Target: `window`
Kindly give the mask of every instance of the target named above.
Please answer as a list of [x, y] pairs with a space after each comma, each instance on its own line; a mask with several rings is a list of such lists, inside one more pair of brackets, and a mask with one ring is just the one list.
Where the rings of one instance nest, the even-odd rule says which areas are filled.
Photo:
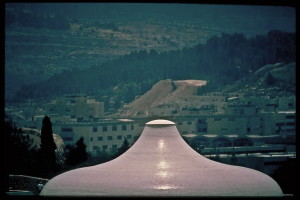
[[287, 122], [286, 125], [290, 126], [294, 126], [295, 124], [295, 122]]
[[134, 125], [132, 124], [131, 126], [131, 130], [134, 130]]
[[207, 128], [198, 128], [198, 132], [207, 132]]
[[97, 146], [93, 146], [93, 150], [95, 151], [98, 150], [99, 147]]
[[93, 127], [93, 132], [98, 132], [98, 128], [97, 127]]
[[214, 121], [221, 121], [221, 118], [214, 118]]
[[112, 140], [112, 136], [108, 136], [107, 138], [108, 140]]
[[187, 124], [190, 125], [193, 123], [190, 121], [188, 121]]
[[103, 132], [107, 132], [107, 127], [105, 126], [101, 128], [103, 129], [102, 130]]
[[122, 130], [127, 130], [127, 129], [126, 125], [122, 125]]
[[101, 136], [99, 136], [98, 139], [98, 141], [103, 141], [103, 137]]
[[61, 132], [73, 132], [73, 129], [71, 128], [61, 128]]
[[295, 115], [286, 115], [286, 119], [295, 119]]
[[127, 139], [131, 139], [132, 137], [132, 135], [127, 135]]
[[117, 131], [117, 127], [115, 126], [113, 126], [112, 129], [112, 131]]
[[198, 119], [198, 123], [199, 123], [202, 124], [200, 123], [205, 123], [205, 120], [203, 119]]
[[121, 140], [122, 139], [122, 135], [118, 135], [117, 138], [117, 140]]
[[103, 145], [102, 147], [104, 151], [105, 150], [107, 149], [107, 145]]
[[91, 143], [93, 141], [93, 137], [91, 137], [90, 139]]
[[178, 125], [182, 125], [182, 122], [178, 122]]
[[66, 141], [73, 141], [73, 138], [71, 137], [64, 137], [63, 140]]

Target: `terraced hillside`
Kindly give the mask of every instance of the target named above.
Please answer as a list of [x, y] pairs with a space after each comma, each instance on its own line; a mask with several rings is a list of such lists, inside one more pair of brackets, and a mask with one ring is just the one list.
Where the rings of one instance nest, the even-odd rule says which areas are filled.
[[180, 24], [172, 24], [168, 25], [160, 23], [129, 22], [119, 23], [115, 25], [115, 29], [99, 25], [88, 25], [86, 21], [81, 23], [71, 24], [70, 30], [62, 31], [47, 29], [42, 29], [19, 27], [13, 27], [5, 30], [5, 58], [6, 62], [5, 71], [6, 80], [5, 84], [6, 88], [6, 96], [11, 97], [14, 92], [22, 85], [44, 80], [55, 74], [65, 71], [70, 71], [76, 69], [85, 69], [97, 64], [128, 54], [133, 51], [139, 51], [144, 50], [149, 51], [153, 49], [160, 52], [180, 49], [198, 44], [205, 41], [212, 35], [216, 33], [216, 30], [211, 30], [207, 27], [202, 28], [196, 25]]
[[76, 69], [82, 70], [136, 51], [149, 51], [153, 49], [159, 52], [181, 49], [194, 46], [200, 43], [204, 44], [210, 37], [226, 33], [244, 33], [247, 37], [259, 34], [264, 34], [273, 29], [295, 32], [295, 28], [293, 23], [294, 11], [290, 8], [254, 6], [247, 7], [239, 6], [222, 6], [187, 4], [80, 4], [47, 3], [43, 4], [19, 3], [15, 4], [6, 4], [5, 9], [5, 97], [9, 100], [21, 86], [47, 79], [55, 74]]

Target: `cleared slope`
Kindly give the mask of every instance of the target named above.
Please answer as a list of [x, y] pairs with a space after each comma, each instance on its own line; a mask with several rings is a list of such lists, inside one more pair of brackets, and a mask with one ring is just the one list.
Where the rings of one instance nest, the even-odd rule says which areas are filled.
[[202, 80], [180, 80], [174, 81], [169, 79], [167, 80], [162, 80], [157, 83], [145, 94], [136, 100], [122, 108], [119, 113], [120, 115], [129, 116], [136, 115], [139, 113], [146, 113], [149, 108], [153, 108], [163, 104], [175, 103], [180, 97], [188, 95], [193, 95], [197, 94], [197, 89], [202, 86], [206, 84], [206, 81]]

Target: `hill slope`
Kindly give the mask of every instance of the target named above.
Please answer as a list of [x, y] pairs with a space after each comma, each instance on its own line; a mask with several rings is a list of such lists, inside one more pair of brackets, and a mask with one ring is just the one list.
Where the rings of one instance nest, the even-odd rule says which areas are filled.
[[284, 96], [295, 95], [296, 89], [296, 67], [295, 63], [291, 63], [286, 65], [281, 63], [266, 65], [261, 68], [255, 72], [238, 81], [231, 85], [227, 86], [219, 91], [226, 92], [238, 92], [245, 93], [251, 95], [256, 95], [279, 96]]
[[198, 88], [206, 84], [206, 81], [202, 80], [180, 80], [174, 81], [169, 79], [167, 80], [162, 80], [157, 83], [145, 94], [136, 100], [122, 108], [119, 113], [121, 115], [128, 116], [137, 115], [138, 113], [142, 113], [147, 112], [148, 108], [153, 108], [163, 104], [173, 104], [180, 98], [187, 95], [196, 95]]
[[[248, 95], [259, 96], [294, 96], [296, 84], [295, 81], [295, 63], [291, 63], [287, 65], [279, 63], [264, 66], [255, 72], [250, 74], [246, 77], [239, 80], [232, 84], [225, 86], [218, 90], [218, 91], [226, 93], [235, 92], [244, 93]], [[169, 79], [165, 80], [162, 80], [158, 82], [146, 93], [134, 101], [120, 109], [117, 115], [126, 116], [134, 116], [146, 114], [150, 108], [156, 108], [162, 105], [171, 105], [176, 106], [184, 97], [197, 95], [199, 87], [206, 86], [207, 82], [203, 80], [179, 80], [175, 81]], [[194, 101], [198, 101], [197, 97]]]

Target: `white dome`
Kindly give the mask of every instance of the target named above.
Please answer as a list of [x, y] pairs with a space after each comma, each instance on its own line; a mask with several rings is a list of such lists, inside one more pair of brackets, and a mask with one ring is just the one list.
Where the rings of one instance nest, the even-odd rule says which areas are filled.
[[174, 122], [167, 120], [160, 119], [156, 120], [150, 121], [146, 123], [146, 126], [156, 126], [156, 125], [158, 126], [163, 125], [161, 126], [170, 125], [175, 125], [175, 124]]
[[109, 162], [90, 167], [81, 168], [66, 172], [51, 179], [43, 188], [41, 195], [64, 196], [283, 196], [282, 191], [276, 182], [268, 176], [258, 171], [243, 167], [227, 165], [210, 160], [199, 154], [190, 147], [185, 142], [181, 137], [174, 123], [166, 120], [155, 120], [147, 123], [139, 139], [129, 150], [119, 157]]

